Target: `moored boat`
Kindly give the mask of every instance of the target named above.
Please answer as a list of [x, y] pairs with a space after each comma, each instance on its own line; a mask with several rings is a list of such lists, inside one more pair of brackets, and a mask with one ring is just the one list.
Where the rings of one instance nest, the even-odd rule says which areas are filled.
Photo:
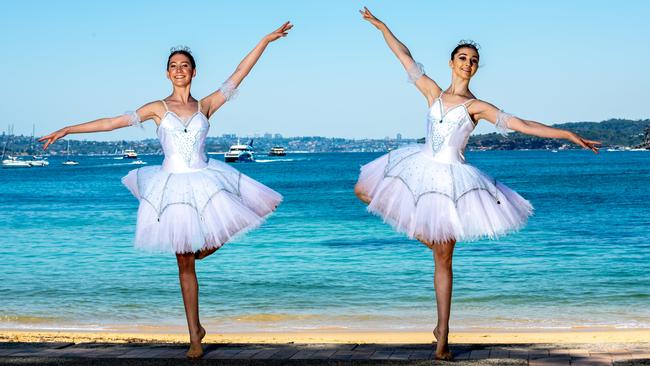
[[7, 158], [2, 160], [2, 168], [29, 168], [32, 166], [26, 161], [24, 161], [12, 156], [7, 156]]
[[62, 165], [67, 166], [72, 166], [79, 165], [79, 162], [75, 161], [70, 158], [70, 140], [68, 140], [67, 148], [67, 152], [66, 154], [67, 158], [66, 161], [62, 162]]

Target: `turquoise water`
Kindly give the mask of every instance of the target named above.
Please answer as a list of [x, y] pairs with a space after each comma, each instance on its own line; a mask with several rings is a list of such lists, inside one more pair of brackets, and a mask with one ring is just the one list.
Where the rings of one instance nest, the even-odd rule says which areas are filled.
[[[455, 281], [451, 328], [562, 328], [583, 326], [650, 327], [650, 210], [647, 185], [650, 178], [650, 152], [602, 152], [599, 156], [586, 151], [491, 151], [467, 153], [468, 161], [518, 191], [535, 206], [535, 213], [525, 230], [496, 241], [458, 243], [454, 257]], [[259, 229], [231, 243], [197, 265], [201, 290], [201, 315], [211, 331], [263, 331], [284, 329], [431, 330], [435, 317], [432, 255], [428, 248], [393, 231], [378, 218], [369, 214], [351, 192], [360, 166], [380, 154], [361, 153], [297, 154], [260, 163], [236, 165], [238, 169], [284, 194], [285, 200], [277, 212]], [[124, 161], [103, 157], [79, 157], [80, 167], [64, 167], [54, 158], [50, 167], [0, 171], [0, 220], [3, 229], [0, 244], [0, 328], [79, 329], [135, 329], [139, 327], [184, 327], [185, 321], [174, 256], [144, 254], [132, 248], [137, 202], [119, 181], [133, 166]], [[160, 156], [144, 156], [149, 165], [161, 162]]]

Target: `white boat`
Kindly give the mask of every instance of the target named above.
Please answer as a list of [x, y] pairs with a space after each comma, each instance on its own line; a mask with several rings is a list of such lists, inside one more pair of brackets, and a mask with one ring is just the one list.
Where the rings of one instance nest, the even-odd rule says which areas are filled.
[[[31, 166], [25, 161], [21, 160], [17, 157], [9, 155], [6, 155], [7, 145], [9, 144], [11, 135], [8, 135], [4, 142], [2, 154], [2, 168], [30, 168]], [[14, 129], [12, 126], [10, 131]]]
[[225, 162], [255, 162], [254, 151], [252, 146], [253, 142], [252, 138], [248, 144], [240, 144], [239, 139], [237, 144], [231, 146], [229, 152], [225, 153], [224, 158]]
[[33, 157], [32, 155], [32, 160], [28, 160], [27, 163], [28, 163], [33, 167], [45, 167], [49, 165], [49, 161], [46, 159], [48, 158], [41, 155], [34, 155]]
[[70, 140], [68, 140], [67, 151], [67, 157], [66, 161], [63, 162], [62, 165], [67, 166], [72, 166], [79, 165], [79, 162], [70, 159]]
[[27, 160], [27, 162], [30, 166], [35, 167], [45, 167], [49, 165], [49, 162], [47, 161], [47, 157], [36, 153], [36, 149], [35, 130], [35, 125], [34, 123], [33, 127], [31, 139], [31, 152], [29, 153], [33, 154], [31, 160]]
[[271, 156], [286, 156], [286, 151], [284, 147], [278, 146], [273, 146], [269, 152], [268, 155]]
[[2, 162], [2, 168], [29, 168], [32, 166], [26, 161], [24, 161], [12, 156], [7, 156], [7, 159], [3, 159]]
[[125, 149], [123, 152], [122, 158], [125, 159], [136, 159], [139, 157], [134, 149]]

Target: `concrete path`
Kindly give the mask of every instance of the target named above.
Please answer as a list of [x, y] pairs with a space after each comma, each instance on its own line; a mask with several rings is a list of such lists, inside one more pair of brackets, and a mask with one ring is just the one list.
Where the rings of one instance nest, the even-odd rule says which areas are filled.
[[[448, 365], [452, 362], [433, 361], [433, 347], [429, 344], [388, 345], [384, 344], [206, 344], [204, 359], [197, 361], [185, 360], [187, 345], [175, 344], [134, 343], [120, 344], [90, 343], [0, 343], [0, 365], [286, 365]], [[650, 365], [650, 344], [645, 343], [629, 344], [598, 344], [576, 345], [531, 344], [527, 345], [469, 344], [452, 346], [456, 365], [528, 365], [532, 366], [551, 365]]]

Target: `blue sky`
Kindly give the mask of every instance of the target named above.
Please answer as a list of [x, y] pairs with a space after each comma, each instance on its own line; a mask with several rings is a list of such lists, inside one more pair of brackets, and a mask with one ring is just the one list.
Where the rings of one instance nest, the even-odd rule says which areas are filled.
[[[2, 106], [1, 130], [13, 122], [17, 134], [29, 134], [35, 122], [38, 136], [68, 124], [119, 114], [168, 95], [171, 89], [164, 72], [169, 47], [179, 44], [189, 45], [198, 62], [197, 77], [193, 84], [193, 95], [200, 98], [216, 89], [260, 38], [288, 19], [296, 25], [290, 36], [272, 44], [241, 87], [240, 95], [212, 117], [210, 135], [280, 133], [286, 136], [309, 135], [380, 138], [401, 133], [406, 137], [423, 137], [427, 104], [414, 87], [406, 82], [405, 73], [385, 44], [379, 32], [360, 18], [357, 10], [366, 4], [411, 50], [415, 58], [424, 65], [428, 75], [447, 87], [451, 76], [447, 64], [450, 51], [460, 39], [472, 39], [481, 44], [481, 67], [471, 84], [475, 95], [519, 116], [549, 124], [571, 121], [598, 121], [614, 117], [635, 119], [648, 118], [650, 46], [648, 48], [650, 1], [405, 1], [197, 1], [191, 2], [169, 1], [28, 1], [5, 2], [0, 18], [0, 59], [5, 85], [0, 91]], [[153, 121], [144, 131], [132, 128], [94, 135], [78, 135], [73, 138], [105, 140], [155, 138]], [[492, 125], [482, 120], [476, 133], [493, 131]]]

